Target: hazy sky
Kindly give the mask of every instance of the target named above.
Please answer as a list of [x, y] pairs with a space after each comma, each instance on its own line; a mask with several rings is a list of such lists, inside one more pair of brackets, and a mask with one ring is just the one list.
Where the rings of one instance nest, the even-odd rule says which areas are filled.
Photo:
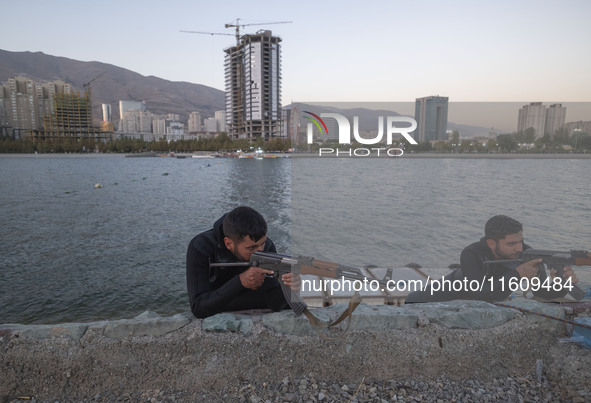
[[85, 61], [98, 61], [174, 81], [187, 81], [224, 89], [223, 49], [236, 43], [234, 36], [189, 34], [178, 31], [187, 30], [235, 33], [233, 28], [225, 29], [224, 25], [240, 18], [242, 24], [282, 21], [293, 21], [289, 24], [246, 26], [242, 33], [253, 33], [260, 29], [269, 29], [282, 38], [283, 103], [315, 101], [388, 102], [412, 102], [415, 98], [431, 95], [449, 96], [450, 101], [578, 102], [591, 101], [591, 23], [591, 0], [544, 1], [493, 0], [489, 1], [302, 1], [284, 2], [274, 1], [116, 0], [1, 0], [0, 49], [12, 51], [33, 51]]

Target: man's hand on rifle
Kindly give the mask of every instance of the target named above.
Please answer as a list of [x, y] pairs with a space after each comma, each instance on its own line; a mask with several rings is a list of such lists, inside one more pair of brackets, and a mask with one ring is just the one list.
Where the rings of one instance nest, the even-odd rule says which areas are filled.
[[239, 275], [241, 282], [244, 287], [249, 289], [256, 290], [262, 285], [265, 279], [265, 274], [273, 274], [273, 271], [265, 269], [259, 267], [255, 267], [251, 266], [245, 271]]
[[[566, 280], [570, 278], [572, 283], [573, 284], [577, 283], [578, 279], [571, 266], [565, 266], [563, 269], [563, 273], [562, 278]], [[557, 270], [553, 269], [550, 272], [551, 277], [555, 277], [557, 273]]]
[[[530, 279], [537, 276], [539, 271], [539, 267], [538, 264], [542, 263], [543, 259], [533, 259], [518, 266], [516, 269], [522, 278], [526, 277]], [[578, 282], [578, 279], [573, 270], [570, 266], [565, 266], [563, 269], [563, 273], [562, 278], [565, 279], [571, 278], [573, 284]], [[553, 279], [557, 274], [557, 270], [555, 269], [550, 270], [550, 274]]]
[[287, 273], [282, 275], [281, 280], [285, 285], [289, 287], [293, 290], [295, 291], [299, 291], [300, 290], [301, 282], [301, 277], [297, 274], [291, 273]]
[[537, 258], [539, 259], [534, 259], [527, 262], [523, 263], [516, 268], [517, 272], [520, 274], [521, 278], [525, 277], [530, 279], [537, 276], [540, 269], [537, 265], [544, 260]]

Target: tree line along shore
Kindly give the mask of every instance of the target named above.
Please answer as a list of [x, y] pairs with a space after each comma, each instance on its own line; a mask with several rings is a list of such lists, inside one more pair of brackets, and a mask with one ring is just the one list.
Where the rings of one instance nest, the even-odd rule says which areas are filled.
[[[168, 141], [164, 139], [149, 142], [139, 139], [124, 138], [105, 142], [92, 139], [65, 138], [49, 141], [36, 141], [29, 139], [14, 139], [10, 137], [0, 137], [0, 153], [121, 153], [164, 152], [187, 153], [200, 151], [215, 152], [222, 150], [243, 150], [260, 149], [266, 152], [284, 152], [293, 151], [301, 153], [318, 153], [320, 148], [325, 147], [342, 150], [358, 147], [368, 147], [362, 144], [339, 144], [337, 140], [327, 140], [323, 143], [305, 144], [292, 144], [291, 140], [283, 138], [275, 138], [268, 141], [260, 138], [251, 143], [248, 139], [233, 140], [225, 133], [214, 138], [204, 139]], [[460, 140], [457, 134], [451, 140], [428, 141], [413, 145], [403, 143], [390, 146], [403, 148], [406, 155], [413, 153], [465, 154], [584, 154], [591, 153], [591, 134], [581, 132], [570, 135], [565, 131], [559, 131], [553, 136], [548, 135], [537, 139], [527, 131], [523, 133], [502, 134], [485, 141], [471, 139]], [[372, 145], [373, 148], [381, 145]]]

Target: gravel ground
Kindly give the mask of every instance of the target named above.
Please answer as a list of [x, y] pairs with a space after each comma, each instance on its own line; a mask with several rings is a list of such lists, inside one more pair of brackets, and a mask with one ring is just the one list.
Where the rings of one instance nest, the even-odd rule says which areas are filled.
[[89, 330], [78, 342], [63, 336], [46, 339], [30, 339], [11, 334], [0, 337], [0, 402], [16, 402], [26, 399], [44, 402], [194, 402], [445, 402], [591, 402], [591, 352], [574, 344], [558, 342], [564, 335], [555, 325], [551, 328], [532, 322], [524, 316], [501, 326], [485, 330], [448, 329], [434, 324], [413, 329], [373, 332], [333, 332], [324, 336], [300, 337], [277, 334], [259, 327], [249, 337], [238, 333], [214, 333], [201, 331], [200, 321], [194, 321], [186, 327], [161, 337], [133, 337], [117, 340], [104, 337], [100, 329]]
[[400, 402], [585, 402], [585, 391], [573, 395], [567, 392], [554, 383], [549, 382], [544, 376], [540, 382], [531, 376], [490, 381], [467, 380], [456, 382], [443, 378], [430, 381], [367, 381], [363, 379], [361, 383], [334, 383], [319, 381], [312, 374], [304, 378], [291, 380], [287, 378], [278, 383], [246, 384], [224, 388], [218, 391], [192, 393], [184, 391], [164, 390], [154, 389], [143, 392], [118, 394], [108, 391], [80, 400], [85, 402], [108, 401], [173, 402], [191, 401], [208, 402], [235, 402], [256, 403], [279, 402], [373, 402], [377, 403]]

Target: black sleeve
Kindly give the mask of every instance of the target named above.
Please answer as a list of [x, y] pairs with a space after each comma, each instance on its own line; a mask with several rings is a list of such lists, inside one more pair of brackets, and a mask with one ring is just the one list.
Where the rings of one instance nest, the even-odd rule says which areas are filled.
[[[473, 248], [468, 247], [463, 250], [460, 258], [460, 262], [463, 275], [468, 282], [475, 280], [483, 286], [473, 291], [473, 289], [463, 291], [468, 293], [468, 299], [487, 301], [498, 301], [505, 300], [511, 293], [508, 285], [511, 278], [514, 277], [519, 278], [517, 271], [495, 267], [498, 265], [490, 265], [485, 268], [483, 261], [483, 257]], [[499, 270], [503, 271], [503, 274], [499, 274]]]
[[186, 260], [186, 270], [187, 288], [191, 310], [194, 315], [199, 318], [204, 318], [223, 311], [225, 306], [237, 295], [245, 289], [242, 285], [238, 276], [234, 276], [227, 282], [217, 289], [213, 290], [209, 280], [209, 256], [213, 256], [213, 245], [211, 252], [198, 247], [198, 241], [195, 237], [188, 245]]
[[[209, 256], [214, 256], [213, 246], [209, 247], [213, 250], [204, 250], [203, 245], [194, 238], [190, 243], [187, 250], [186, 267], [187, 287], [191, 310], [194, 315], [199, 318], [204, 318], [224, 311], [250, 309], [260, 309], [267, 308], [277, 311], [286, 308], [286, 301], [278, 281], [272, 278], [267, 278], [261, 287], [257, 291], [246, 289], [241, 283], [238, 272], [222, 285], [214, 289], [209, 278]], [[277, 252], [272, 240], [268, 240], [265, 246], [265, 251]]]

